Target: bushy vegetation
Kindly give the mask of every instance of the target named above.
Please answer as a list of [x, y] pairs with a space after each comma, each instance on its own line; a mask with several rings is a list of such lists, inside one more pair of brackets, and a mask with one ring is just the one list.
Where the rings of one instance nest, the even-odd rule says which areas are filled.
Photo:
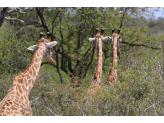
[[[29, 63], [32, 57], [33, 52], [27, 50], [28, 47], [37, 43], [39, 39], [39, 32], [43, 32], [45, 37], [47, 30], [51, 32], [53, 40], [57, 40], [58, 44], [56, 47], [56, 51], [52, 49], [55, 65], [53, 66], [46, 64], [41, 65], [40, 71], [29, 97], [31, 103], [32, 111], [34, 116], [52, 115], [67, 116], [83, 116], [87, 115], [96, 116], [131, 116], [148, 115], [150, 116], [159, 115], [163, 116], [164, 94], [164, 79], [163, 42], [164, 38], [163, 31], [163, 18], [159, 18], [156, 20], [150, 19], [146, 19], [139, 13], [147, 11], [147, 8], [128, 8], [126, 12], [124, 8], [118, 8], [37, 8], [23, 8], [28, 13], [22, 16], [18, 13], [14, 13], [9, 16], [14, 17], [18, 17], [26, 22], [23, 24], [17, 21], [6, 22], [5, 20], [0, 30], [0, 100], [2, 100], [13, 82], [13, 76], [24, 69]], [[115, 85], [111, 85], [107, 84], [107, 73], [108, 73], [111, 60], [111, 46], [110, 41], [103, 43], [103, 69], [102, 84], [103, 90], [99, 91], [97, 95], [90, 99], [89, 103], [85, 104], [84, 99], [93, 76], [96, 62], [96, 49], [93, 44], [89, 42], [88, 38], [94, 37], [94, 28], [105, 28], [105, 36], [111, 35], [111, 30], [121, 28], [121, 35], [122, 43], [120, 44], [121, 52], [118, 62], [118, 77]], [[61, 75], [57, 72], [57, 62], [60, 66]], [[45, 59], [43, 59], [42, 63], [46, 63]], [[61, 77], [65, 80], [61, 83]]]

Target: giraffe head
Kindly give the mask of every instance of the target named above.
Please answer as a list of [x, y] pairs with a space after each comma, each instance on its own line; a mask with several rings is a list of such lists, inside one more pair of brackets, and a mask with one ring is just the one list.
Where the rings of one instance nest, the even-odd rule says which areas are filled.
[[40, 33], [40, 39], [37, 45], [34, 45], [28, 48], [28, 50], [32, 50], [33, 51], [38, 49], [42, 49], [41, 50], [43, 53], [43, 57], [45, 57], [47, 61], [50, 65], [53, 65], [54, 63], [53, 58], [51, 56], [52, 52], [51, 54], [51, 50], [58, 42], [57, 41], [53, 41], [51, 42], [43, 38], [43, 33]]
[[98, 28], [96, 28], [95, 31], [95, 38], [90, 38], [88, 39], [92, 42], [96, 41], [96, 38], [101, 38], [102, 42], [106, 41], [112, 38], [109, 36], [104, 37], [104, 29], [102, 28], [100, 33], [99, 35]]
[[[122, 42], [121, 38], [120, 40], [120, 29], [118, 29], [117, 33], [114, 33], [114, 29], [112, 29], [112, 36], [111, 40], [112, 38], [111, 42], [112, 48], [114, 43], [115, 42], [117, 42], [117, 54], [120, 58], [119, 54], [120, 56], [120, 45], [119, 47], [121, 41]], [[113, 50], [114, 49], [112, 49], [112, 50]]]
[[112, 41], [112, 43], [114, 39], [118, 41], [116, 42], [120, 42], [120, 29], [118, 29], [117, 33], [114, 33], [114, 29], [112, 29], [112, 39], [111, 37]]

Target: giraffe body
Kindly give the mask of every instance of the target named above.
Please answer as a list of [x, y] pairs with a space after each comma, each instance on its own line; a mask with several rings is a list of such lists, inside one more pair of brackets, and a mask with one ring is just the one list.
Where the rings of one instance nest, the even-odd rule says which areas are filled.
[[2, 101], [0, 103], [0, 116], [17, 116], [32, 115], [32, 113], [30, 103], [28, 96], [33, 86], [39, 72], [39, 71], [43, 56], [48, 60], [46, 61], [50, 64], [53, 64], [53, 60], [51, 57], [51, 52], [48, 51], [49, 48], [51, 48], [57, 44], [58, 43], [54, 41], [50, 43], [45, 42], [44, 38], [41, 38], [38, 44], [39, 45], [34, 45], [28, 49], [32, 50], [36, 49], [36, 50], [31, 61], [27, 67], [21, 72], [14, 76], [13, 80], [13, 84]]

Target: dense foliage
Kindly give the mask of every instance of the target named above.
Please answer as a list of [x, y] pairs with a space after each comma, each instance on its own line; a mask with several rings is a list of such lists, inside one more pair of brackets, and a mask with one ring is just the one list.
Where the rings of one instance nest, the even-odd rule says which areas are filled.
[[[164, 37], [163, 32], [164, 18], [152, 19], [145, 19], [145, 13], [150, 15], [153, 13], [148, 13], [148, 8], [124, 8], [120, 7], [112, 8], [113, 7], [105, 8], [88, 7], [72, 8], [32, 8], [22, 8], [22, 11], [26, 12], [26, 14], [21, 14], [17, 12], [10, 14], [10, 17], [18, 18], [24, 20], [24, 23], [15, 20], [13, 21], [4, 21], [2, 27], [0, 27], [0, 93], [1, 91], [0, 100], [2, 100], [12, 84], [13, 76], [24, 69], [29, 63], [34, 52], [28, 51], [28, 47], [37, 43], [39, 39], [39, 32], [43, 32], [46, 38], [46, 32], [50, 31], [52, 40], [58, 41], [56, 48], [52, 50], [55, 63], [53, 67], [46, 63], [44, 59], [37, 79], [29, 97], [34, 115], [106, 115], [164, 115], [163, 110], [164, 101], [163, 100], [164, 60], [163, 55]], [[92, 79], [96, 63], [96, 50], [95, 45], [90, 42], [88, 38], [94, 37], [94, 32], [95, 28], [105, 28], [105, 36], [111, 36], [111, 29], [121, 29], [121, 35], [122, 43], [120, 44], [121, 52], [118, 62], [118, 77], [116, 85], [107, 85], [107, 74], [109, 70], [111, 59], [111, 41], [104, 42], [103, 47], [103, 78], [102, 76], [103, 89], [98, 96], [94, 97], [89, 104], [85, 105], [83, 102], [88, 88]]]

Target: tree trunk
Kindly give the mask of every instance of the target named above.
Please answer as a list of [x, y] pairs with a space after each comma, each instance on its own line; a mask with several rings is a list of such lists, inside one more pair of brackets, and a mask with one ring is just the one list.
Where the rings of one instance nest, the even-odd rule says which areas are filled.
[[0, 16], [0, 27], [1, 27], [4, 21], [6, 14], [7, 16], [7, 11], [8, 7], [2, 7], [1, 13]]
[[[56, 53], [56, 57], [57, 69], [58, 73], [60, 77], [61, 83], [65, 82], [64, 81], [63, 77], [60, 70], [59, 58], [58, 51], [55, 46], [54, 49]], [[43, 16], [43, 14], [37, 6], [36, 8], [37, 14], [38, 14], [41, 20], [42, 26], [43, 27], [45, 28], [47, 32], [50, 32], [45, 22], [45, 20]], [[57, 42], [58, 40], [55, 35], [51, 34], [51, 38], [54, 42], [54, 37]], [[54, 19], [56, 19], [58, 14], [59, 14], [59, 11], [58, 11]], [[54, 23], [54, 20], [53, 21]]]
[[90, 65], [92, 64], [94, 53], [95, 48], [94, 46], [93, 50], [90, 62], [89, 63], [87, 66], [87, 67], [83, 76], [84, 79], [85, 77]]
[[[82, 28], [82, 24], [81, 22], [79, 29], [79, 34], [77, 46], [77, 59], [76, 63], [73, 74], [75, 75], [73, 76], [77, 76], [77, 71], [80, 64], [80, 57], [81, 47], [82, 33], [81, 34]], [[82, 23], [82, 20], [81, 21]]]
[[60, 77], [61, 83], [65, 82], [64, 81], [63, 77], [60, 70], [59, 57], [58, 53], [56, 53], [56, 57], [57, 69], [58, 73]]
[[[96, 43], [94, 42], [93, 42], [90, 47], [90, 50], [89, 48], [85, 54], [86, 56], [83, 58], [82, 62], [82, 66], [83, 66], [87, 67], [82, 69], [84, 70], [81, 70], [81, 72], [79, 76], [80, 76], [81, 79], [82, 75], [84, 79], [85, 77], [90, 65], [92, 64], [94, 53]], [[92, 38], [94, 38], [94, 32], [95, 34], [94, 30], [95, 32], [94, 28], [95, 30], [95, 24], [93, 24], [93, 28], [92, 31], [93, 29], [91, 36], [92, 34]], [[90, 62], [89, 61], [88, 60], [89, 56], [88, 56], [92, 51], [92, 54]], [[87, 65], [88, 62], [90, 63], [88, 64]], [[83, 75], [81, 74], [84, 73]]]

